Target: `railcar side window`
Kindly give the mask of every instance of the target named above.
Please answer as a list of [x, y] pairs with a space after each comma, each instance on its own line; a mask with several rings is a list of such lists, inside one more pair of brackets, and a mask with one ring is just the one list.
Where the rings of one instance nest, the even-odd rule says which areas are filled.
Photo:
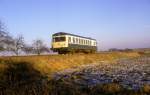
[[89, 39], [88, 41], [88, 46], [89, 44]]
[[95, 42], [93, 42], [94, 47], [95, 46]]
[[71, 37], [69, 37], [68, 40], [68, 42], [71, 42]]
[[95, 45], [96, 47], [96, 43], [95, 41]]
[[86, 46], [87, 44], [87, 39], [86, 41]]
[[91, 41], [89, 43], [91, 46]]
[[75, 43], [75, 38], [73, 38], [73, 43]]
[[81, 43], [83, 46], [83, 39], [81, 39]]
[[81, 39], [79, 39], [79, 44], [81, 44]]
[[55, 42], [59, 42], [66, 41], [66, 37], [55, 37], [54, 40]]
[[78, 38], [76, 38], [76, 42], [78, 45]]

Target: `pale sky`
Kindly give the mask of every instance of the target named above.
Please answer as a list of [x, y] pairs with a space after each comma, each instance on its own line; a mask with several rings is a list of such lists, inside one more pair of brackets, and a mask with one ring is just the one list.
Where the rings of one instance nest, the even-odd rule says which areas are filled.
[[22, 34], [24, 37], [26, 42], [29, 43], [38, 38], [43, 39], [48, 46], [51, 47], [51, 34], [58, 32], [65, 32], [87, 37], [91, 37], [97, 40], [99, 49], [104, 50], [111, 48], [145, 48], [150, 47], [150, 0], [0, 0], [0, 18], [5, 24], [9, 33], [14, 36]]

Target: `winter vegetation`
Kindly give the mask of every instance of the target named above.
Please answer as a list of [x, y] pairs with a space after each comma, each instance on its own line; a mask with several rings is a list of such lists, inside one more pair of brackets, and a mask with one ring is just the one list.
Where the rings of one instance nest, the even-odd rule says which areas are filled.
[[32, 56], [0, 57], [0, 95], [57, 95], [149, 95], [150, 91], [150, 75], [149, 77], [150, 58], [149, 54], [140, 54], [136, 52], [126, 52], [128, 53], [120, 52], [111, 52], [107, 53], [87, 54], [62, 55]]

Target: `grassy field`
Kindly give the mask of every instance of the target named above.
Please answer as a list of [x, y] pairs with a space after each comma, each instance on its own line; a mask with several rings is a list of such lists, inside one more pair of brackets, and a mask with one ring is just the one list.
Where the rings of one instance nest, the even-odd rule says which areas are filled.
[[31, 64], [35, 69], [39, 71], [43, 74], [49, 74], [55, 72], [56, 72], [67, 69], [73, 68], [77, 68], [81, 66], [82, 65], [90, 64], [95, 63], [97, 63], [101, 61], [109, 61], [111, 62], [116, 60], [120, 58], [131, 58], [141, 56], [137, 53], [135, 52], [129, 53], [125, 53], [116, 52], [112, 53], [107, 53], [91, 54], [82, 54], [66, 55], [49, 55], [43, 56], [45, 55], [37, 56], [23, 56], [17, 57], [0, 57], [0, 68], [2, 67], [3, 69], [4, 64], [11, 63], [11, 64], [16, 63], [23, 62]]
[[[120, 52], [111, 52], [107, 53], [87, 54], [62, 55], [57, 55], [27, 56], [23, 56], [17, 57], [19, 56], [9, 57], [0, 57], [0, 95], [98, 95], [102, 93], [106, 95], [116, 95], [116, 92], [122, 91], [122, 86], [118, 84], [114, 83], [102, 85], [97, 85], [93, 87], [86, 87], [86, 88], [79, 85], [72, 84], [73, 81], [70, 80], [79, 80], [76, 77], [76, 74], [71, 74], [75, 77], [72, 77], [72, 76], [67, 79], [63, 77], [58, 79], [56, 77], [54, 80], [53, 76], [55, 76], [57, 72], [58, 73], [64, 72], [68, 70], [72, 70], [88, 68], [85, 66], [87, 66], [91, 67], [92, 65], [96, 66], [97, 65], [101, 66], [101, 63], [105, 62], [108, 64], [116, 64], [117, 61], [121, 59], [133, 59], [141, 57], [142, 55], [136, 52], [126, 52], [128, 53]], [[150, 87], [148, 86], [144, 86], [147, 92], [149, 93]], [[109, 93], [104, 93], [106, 92], [111, 92]], [[70, 81], [71, 83], [68, 82]]]

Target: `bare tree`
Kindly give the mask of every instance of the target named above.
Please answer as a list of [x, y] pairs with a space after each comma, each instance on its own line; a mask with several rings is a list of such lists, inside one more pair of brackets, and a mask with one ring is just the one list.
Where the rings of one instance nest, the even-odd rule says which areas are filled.
[[3, 24], [0, 20], [0, 51], [4, 50], [4, 45], [3, 41], [6, 34], [3, 29]]
[[0, 23], [0, 34], [3, 30], [3, 24], [1, 20]]
[[33, 48], [35, 53], [39, 55], [44, 52], [49, 52], [49, 50], [43, 42], [42, 40], [38, 39], [34, 41], [33, 44]]
[[11, 46], [12, 48], [13, 42], [13, 38], [8, 34], [10, 33], [6, 32], [4, 25], [5, 24], [0, 21], [0, 49], [1, 51], [6, 50], [10, 50]]
[[14, 45], [12, 49], [13, 52], [18, 56], [20, 52], [21, 52], [24, 47], [24, 37], [21, 35], [20, 35], [15, 39], [14, 40], [13, 46]]
[[[2, 32], [2, 25], [1, 25], [1, 21], [0, 21], [0, 38], [1, 38], [2, 33], [1, 32]], [[0, 44], [0, 51], [2, 51], [3, 49], [2, 45]], [[0, 40], [2, 40], [0, 39]], [[1, 43], [1, 41], [0, 42]]]
[[6, 32], [6, 28], [3, 22], [0, 20], [0, 37], [7, 36], [9, 34]]
[[27, 54], [32, 54], [33, 52], [33, 47], [29, 45], [24, 45], [23, 51]]

